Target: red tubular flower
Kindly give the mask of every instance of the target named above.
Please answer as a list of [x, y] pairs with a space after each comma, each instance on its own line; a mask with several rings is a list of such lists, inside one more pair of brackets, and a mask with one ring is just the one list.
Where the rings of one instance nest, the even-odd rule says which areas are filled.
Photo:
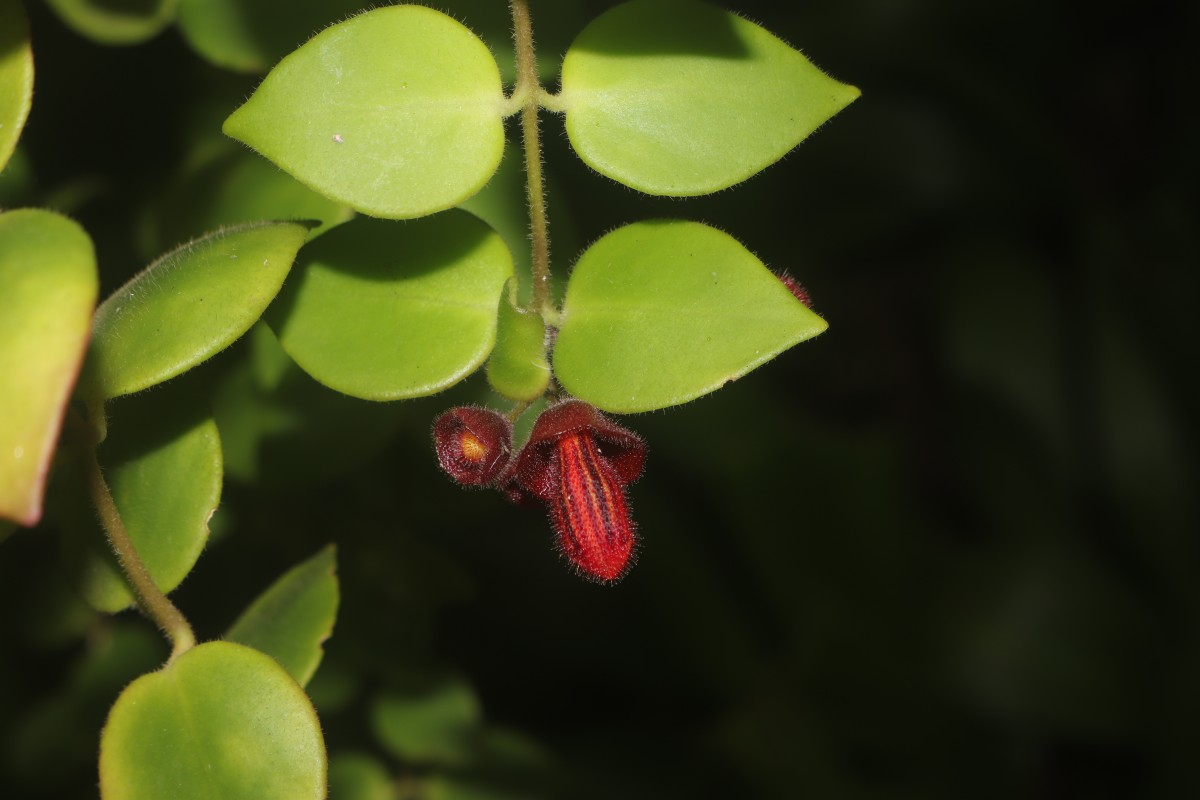
[[582, 576], [601, 583], [611, 583], [621, 579], [631, 564], [636, 538], [623, 488], [641, 475], [645, 459], [645, 444], [637, 435], [613, 423], [593, 407], [579, 400], [567, 400], [546, 409], [535, 423], [531, 437], [500, 484], [513, 500], [536, 498], [547, 505], [561, 551]]
[[503, 415], [487, 409], [468, 407], [456, 407], [445, 412], [434, 421], [433, 434], [438, 460], [443, 470], [460, 483], [466, 485], [486, 485], [493, 482], [510, 461], [512, 438], [511, 424]]

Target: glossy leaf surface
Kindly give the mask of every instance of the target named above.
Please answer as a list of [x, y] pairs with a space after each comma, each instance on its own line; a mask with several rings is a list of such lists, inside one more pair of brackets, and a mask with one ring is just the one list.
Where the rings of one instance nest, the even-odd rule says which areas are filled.
[[45, 480], [57, 442], [65, 408], [78, 373], [88, 338], [98, 290], [98, 281], [92, 243], [83, 229], [67, 218], [42, 210], [18, 210], [0, 214], [0, 377], [0, 472], [0, 516], [31, 526], [40, 519]]
[[251, 604], [225, 634], [225, 639], [252, 647], [275, 658], [301, 686], [306, 685], [315, 672], [323, 656], [322, 643], [331, 636], [339, 602], [338, 580], [336, 576], [336, 552], [333, 546], [329, 546], [284, 574]]
[[776, 161], [859, 95], [858, 90], [827, 77], [801, 54], [764, 29], [728, 11], [688, 0], [635, 0], [608, 11], [586, 27], [567, 52], [562, 68], [562, 103], [566, 109], [566, 127], [572, 146], [584, 161], [599, 172], [636, 189], [656, 195], [686, 196], [710, 193], [737, 184]]
[[415, 684], [403, 691], [391, 691], [378, 698], [371, 706], [371, 723], [378, 740], [395, 756], [406, 761], [427, 762], [431, 761], [454, 762], [463, 760], [470, 750], [471, 738], [480, 722], [481, 712], [478, 701], [470, 686], [458, 679], [444, 678], [424, 683]]
[[102, 800], [213, 800], [319, 800], [326, 796], [325, 750], [316, 714], [300, 687], [273, 659], [248, 647], [227, 642], [211, 642], [193, 648], [162, 669], [139, 678], [124, 690], [110, 712], [100, 743], [100, 784]]
[[276, 295], [308, 230], [300, 224], [251, 224], [224, 230], [189, 243], [156, 261], [115, 292], [97, 309], [87, 372], [87, 397], [105, 399], [139, 391], [181, 374], [224, 349], [249, 329]]
[[34, 75], [34, 68], [28, 21], [18, 0], [0, 0], [0, 172], [4, 168], [12, 154], [30, 109]]
[[99, 43], [109, 45], [133, 45], [150, 39], [163, 30], [174, 18], [177, 0], [46, 0], [47, 4], [54, 9], [66, 24], [80, 34]]
[[304, 249], [294, 276], [266, 317], [287, 352], [312, 377], [329, 387], [362, 399], [390, 400], [434, 394], [466, 377], [483, 363], [495, 342], [496, 312], [502, 288], [513, 272], [512, 257], [499, 235], [472, 215], [457, 210], [405, 224], [363, 218], [355, 219], [324, 234]]
[[554, 357], [556, 375], [570, 393], [607, 411], [632, 413], [673, 406], [706, 394], [743, 375], [797, 343], [818, 334], [827, 328], [826, 322], [803, 305], [754, 255], [729, 235], [699, 223], [680, 221], [653, 221], [625, 226], [601, 238], [582, 255], [569, 280]]
[[498, 168], [503, 149], [503, 95], [497, 65], [486, 45], [455, 19], [423, 6], [403, 5], [376, 9], [326, 29], [278, 64], [267, 76], [251, 98], [225, 122], [225, 133], [247, 144], [320, 193], [372, 215], [389, 218], [415, 218], [449, 208], [478, 192]]
[[[169, 593], [183, 580], [199, 558], [209, 535], [208, 521], [219, 503], [222, 481], [222, 459], [217, 427], [206, 409], [185, 386], [172, 386], [111, 405], [110, 435], [97, 451], [113, 498], [133, 544], [159, 588]], [[93, 513], [86, 507], [63, 519], [64, 553], [68, 573], [79, 594], [98, 611], [115, 612], [132, 605], [133, 597]]]
[[545, 351], [545, 327], [541, 317], [535, 313], [525, 312], [514, 306], [506, 291], [500, 301], [497, 322], [497, 335], [495, 348], [487, 364], [487, 378], [492, 387], [500, 394], [517, 401], [532, 401], [541, 396], [549, 384], [551, 374]]

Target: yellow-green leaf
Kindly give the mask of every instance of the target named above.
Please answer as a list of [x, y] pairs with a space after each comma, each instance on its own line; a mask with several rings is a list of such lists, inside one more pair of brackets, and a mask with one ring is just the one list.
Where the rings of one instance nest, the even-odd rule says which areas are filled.
[[450, 208], [479, 191], [499, 166], [504, 144], [504, 98], [497, 65], [486, 45], [463, 25], [447, 15], [424, 6], [404, 5], [374, 9], [324, 30], [275, 66], [249, 100], [226, 120], [223, 131], [251, 147], [318, 192], [376, 217], [415, 218]]
[[194, 647], [160, 670], [137, 679], [123, 691], [110, 712], [100, 742], [100, 788], [102, 800], [321, 800], [326, 797], [325, 749], [316, 712], [298, 684], [270, 657], [244, 646], [227, 642], [211, 642]]
[[620, 413], [642, 412], [679, 404], [715, 390], [780, 354], [786, 349], [827, 329], [825, 321], [807, 308], [755, 256], [729, 235], [700, 223], [662, 220], [628, 225], [601, 238], [582, 255], [569, 280], [554, 356], [555, 375], [570, 393], [605, 410]]
[[323, 655], [322, 643], [331, 635], [338, 606], [339, 598], [335, 548], [331, 545], [285, 573], [251, 604], [226, 633], [225, 639], [252, 647], [275, 658], [301, 686], [307, 685], [319, 665]]
[[225, 349], [254, 324], [278, 292], [308, 231], [304, 225], [288, 223], [257, 223], [218, 231], [181, 247], [156, 261], [111, 295], [96, 311], [93, 341], [85, 374], [85, 394], [89, 400], [102, 400], [136, 392], [175, 377]]
[[426, 219], [402, 223], [360, 217], [330, 230], [304, 248], [294, 276], [266, 317], [287, 353], [316, 380], [343, 393], [369, 400], [391, 400], [430, 395], [457, 383], [483, 364], [495, 342], [497, 304], [504, 284], [513, 274], [512, 258], [502, 239], [483, 222], [462, 210], [452, 210]]
[[20, 3], [15, 0], [0, 0], [0, 172], [4, 169], [13, 152], [30, 109], [34, 75], [34, 65], [28, 23]]
[[[97, 453], [127, 533], [154, 581], [165, 592], [170, 592], [187, 576], [202, 552], [209, 535], [208, 523], [219, 502], [222, 484], [222, 457], [218, 432], [206, 405], [194, 396], [194, 387], [173, 385], [111, 404], [110, 434]], [[62, 520], [64, 557], [69, 577], [80, 595], [97, 610], [113, 613], [133, 604], [133, 596], [91, 508], [72, 506]]]
[[87, 234], [73, 221], [48, 211], [25, 209], [0, 214], [0, 376], [0, 464], [0, 516], [30, 526], [41, 518], [44, 484], [55, 449], [65, 408], [83, 359], [98, 291], [94, 250]]
[[710, 193], [740, 182], [775, 162], [860, 94], [857, 89], [827, 77], [800, 53], [769, 32], [731, 12], [691, 0], [635, 0], [613, 8], [589, 24], [570, 47], [563, 62], [561, 104], [566, 110], [566, 129], [574, 150], [596, 171], [634, 188], [655, 195], [688, 196]]

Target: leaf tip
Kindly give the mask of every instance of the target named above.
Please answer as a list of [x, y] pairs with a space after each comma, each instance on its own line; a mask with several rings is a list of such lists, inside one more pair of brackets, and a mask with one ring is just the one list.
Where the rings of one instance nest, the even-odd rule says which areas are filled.
[[43, 513], [41, 492], [37, 491], [37, 498], [30, 498], [30, 502], [22, 508], [0, 508], [0, 542], [17, 528], [32, 528], [40, 522]]
[[328, 568], [328, 574], [336, 577], [337, 565], [337, 547], [336, 543], [330, 543], [323, 548], [317, 555], [318, 563]]
[[221, 130], [223, 135], [248, 145], [245, 135], [247, 110], [252, 105], [253, 95], [247, 101], [233, 111], [222, 123]]
[[862, 95], [862, 91], [856, 86], [849, 84], [837, 82], [838, 87], [838, 91], [836, 96], [842, 108], [848, 106], [856, 100]]

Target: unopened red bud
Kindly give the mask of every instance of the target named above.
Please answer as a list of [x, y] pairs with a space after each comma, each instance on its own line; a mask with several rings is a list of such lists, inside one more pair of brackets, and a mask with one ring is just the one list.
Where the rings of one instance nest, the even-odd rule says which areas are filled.
[[623, 487], [640, 477], [645, 461], [645, 445], [639, 436], [616, 424], [582, 400], [568, 400], [546, 409], [535, 424], [528, 441], [500, 485], [513, 500], [535, 498], [545, 503], [557, 535], [559, 548], [581, 575], [604, 584], [620, 580], [631, 564], [637, 538]]
[[775, 273], [779, 279], [797, 299], [807, 307], [811, 309], [813, 304], [811, 297], [808, 292], [797, 280], [784, 270], [781, 270]]
[[556, 446], [559, 465], [559, 482], [549, 508], [561, 551], [583, 576], [604, 583], [614, 582], [622, 577], [630, 565], [635, 542], [634, 527], [629, 516], [628, 505], [614, 467], [599, 454], [595, 439], [590, 431], [568, 433], [559, 439]]
[[511, 452], [512, 432], [510, 422], [502, 415], [492, 410], [470, 407], [458, 407], [446, 411], [434, 421], [433, 436], [439, 464], [452, 478], [464, 485], [485, 485], [493, 482], [509, 463]]

